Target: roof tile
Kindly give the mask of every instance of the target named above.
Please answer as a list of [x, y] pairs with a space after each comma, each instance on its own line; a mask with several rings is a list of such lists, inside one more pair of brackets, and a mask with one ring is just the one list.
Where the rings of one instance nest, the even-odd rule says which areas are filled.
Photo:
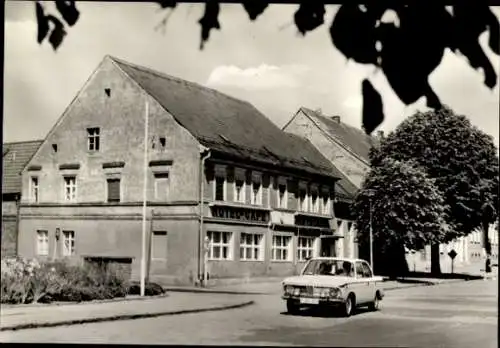
[[11, 193], [21, 193], [21, 172], [32, 157], [41, 144], [42, 140], [37, 140], [35, 141], [28, 141], [8, 143], [3, 143], [3, 162], [2, 185], [2, 194]]

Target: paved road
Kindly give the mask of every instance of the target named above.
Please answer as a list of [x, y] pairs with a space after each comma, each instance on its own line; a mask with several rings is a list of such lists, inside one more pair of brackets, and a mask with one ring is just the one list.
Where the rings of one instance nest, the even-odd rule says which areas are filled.
[[[286, 314], [278, 293], [274, 295], [252, 295], [256, 305], [240, 309], [137, 320], [90, 324], [75, 326], [26, 330], [0, 333], [0, 342], [41, 342], [167, 344], [234, 345], [292, 345], [315, 346], [444, 347], [497, 347], [497, 282], [480, 280], [427, 287], [418, 287], [391, 291], [383, 301], [381, 310], [377, 312], [362, 312], [348, 319], [316, 313], [306, 312], [296, 316]], [[221, 296], [201, 293], [200, 296]]]

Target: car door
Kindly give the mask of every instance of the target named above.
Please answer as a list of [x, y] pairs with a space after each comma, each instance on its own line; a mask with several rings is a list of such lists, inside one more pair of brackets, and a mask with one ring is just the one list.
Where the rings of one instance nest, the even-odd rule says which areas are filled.
[[367, 282], [366, 297], [367, 297], [366, 301], [372, 301], [374, 298], [376, 289], [376, 285], [372, 270], [370, 266], [366, 262], [362, 262], [362, 264], [364, 276]]
[[356, 285], [355, 284], [356, 291], [356, 295], [357, 303], [360, 304], [366, 303], [368, 301], [369, 289], [369, 283], [368, 278], [365, 277], [365, 272], [363, 262], [359, 261], [356, 261], [355, 265], [356, 277], [356, 281], [355, 279]]

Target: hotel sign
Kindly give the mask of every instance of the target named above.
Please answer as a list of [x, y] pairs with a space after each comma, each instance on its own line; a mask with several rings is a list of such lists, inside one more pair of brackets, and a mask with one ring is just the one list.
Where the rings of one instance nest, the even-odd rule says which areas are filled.
[[257, 210], [245, 208], [224, 206], [213, 206], [211, 209], [213, 218], [217, 218], [247, 222], [266, 223], [269, 221], [269, 212], [265, 210]]
[[309, 216], [299, 215], [295, 217], [295, 224], [301, 226], [313, 227], [328, 228], [330, 227], [329, 223], [328, 218], [315, 217]]

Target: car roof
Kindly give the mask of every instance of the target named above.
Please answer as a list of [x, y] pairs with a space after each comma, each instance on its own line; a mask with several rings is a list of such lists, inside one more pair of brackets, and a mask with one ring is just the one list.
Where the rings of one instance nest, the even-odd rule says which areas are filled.
[[340, 261], [359, 262], [367, 262], [367, 261], [362, 259], [356, 258], [352, 258], [334, 257], [313, 257], [309, 260], [336, 260]]

